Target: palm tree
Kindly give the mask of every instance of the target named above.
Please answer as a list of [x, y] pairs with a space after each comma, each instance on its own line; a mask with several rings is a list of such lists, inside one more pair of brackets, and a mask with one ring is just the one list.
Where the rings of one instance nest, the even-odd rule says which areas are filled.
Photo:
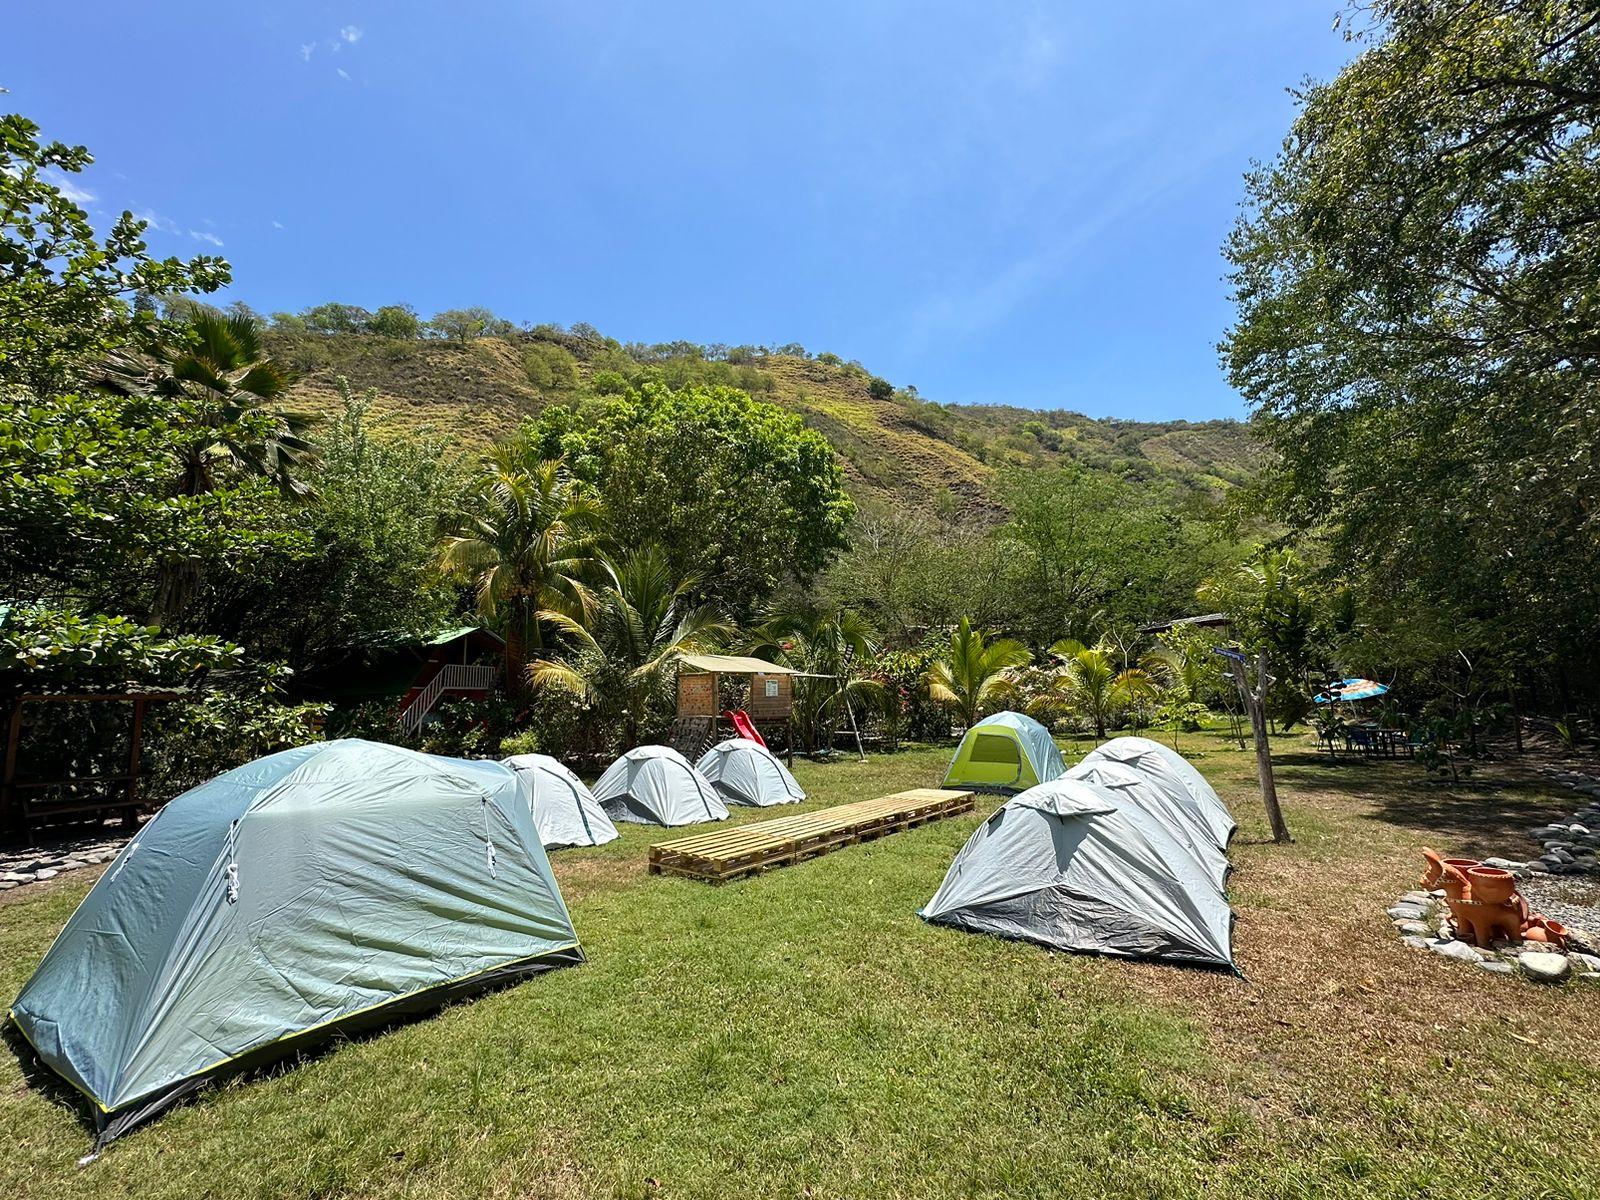
[[774, 609], [753, 632], [749, 653], [807, 672], [809, 676], [796, 680], [795, 719], [800, 738], [810, 750], [831, 746], [841, 715], [882, 701], [883, 684], [863, 676], [859, 669], [876, 655], [880, 638], [871, 620], [854, 609], [801, 605]]
[[[298, 473], [316, 459], [315, 448], [303, 437], [314, 418], [279, 408], [295, 378], [292, 372], [265, 353], [258, 324], [247, 315], [228, 316], [202, 311], [175, 327], [146, 354], [115, 354], [89, 382], [99, 390], [136, 400], [159, 403], [162, 418], [174, 432], [170, 444], [179, 470], [174, 490], [179, 496], [194, 497], [214, 492], [227, 474], [260, 476], [270, 480], [284, 495], [300, 499], [312, 493]], [[202, 577], [198, 561], [171, 555], [161, 563], [152, 613], [154, 623], [164, 625], [178, 618], [191, 601]]]
[[969, 618], [963, 617], [957, 629], [953, 632], [947, 657], [932, 664], [927, 675], [930, 698], [955, 710], [969, 729], [990, 701], [1004, 690], [1007, 672], [1031, 663], [1032, 655], [1022, 642], [1002, 637], [987, 642], [981, 631], [973, 629]]
[[530, 665], [529, 678], [534, 687], [561, 686], [591, 701], [621, 701], [625, 745], [630, 747], [638, 743], [640, 726], [653, 700], [662, 694], [681, 656], [722, 644], [734, 631], [712, 608], [691, 603], [697, 579], [674, 579], [667, 553], [655, 545], [632, 551], [617, 560], [601, 559], [605, 582], [595, 597], [591, 629], [565, 620], [559, 622], [577, 652], [564, 658], [538, 659]]
[[560, 460], [530, 460], [519, 447], [499, 447], [465, 505], [441, 519], [440, 568], [446, 575], [472, 583], [480, 614], [504, 628], [508, 690], [518, 695], [526, 688], [529, 650], [543, 649], [545, 629], [553, 626], [567, 631], [587, 624], [594, 613], [594, 598], [588, 581], [596, 571], [602, 546], [604, 513], [598, 502], [575, 486]]
[[1064, 639], [1051, 646], [1049, 652], [1064, 663], [1058, 686], [1069, 701], [1094, 723], [1097, 740], [1105, 739], [1107, 725], [1119, 710], [1156, 696], [1156, 687], [1148, 671], [1137, 666], [1116, 671], [1112, 649], [1104, 641], [1091, 648], [1073, 639]]

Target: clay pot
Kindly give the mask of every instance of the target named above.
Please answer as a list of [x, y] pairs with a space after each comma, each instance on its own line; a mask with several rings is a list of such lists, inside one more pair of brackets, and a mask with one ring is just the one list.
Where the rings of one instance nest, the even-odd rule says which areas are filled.
[[1523, 939], [1528, 942], [1546, 943], [1553, 941], [1542, 926], [1533, 924], [1523, 930]]
[[1471, 899], [1487, 904], [1501, 904], [1510, 900], [1515, 891], [1515, 878], [1509, 871], [1481, 866], [1474, 866], [1465, 870], [1471, 886]]
[[1464, 858], [1445, 858], [1441, 860], [1445, 865], [1452, 866], [1465, 873], [1481, 865], [1480, 860]]

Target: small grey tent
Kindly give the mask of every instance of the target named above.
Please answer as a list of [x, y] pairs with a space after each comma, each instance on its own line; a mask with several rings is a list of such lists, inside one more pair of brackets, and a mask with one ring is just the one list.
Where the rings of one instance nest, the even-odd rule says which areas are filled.
[[1024, 714], [1004, 711], [985, 718], [968, 728], [951, 760], [944, 781], [946, 787], [957, 786], [993, 791], [1021, 790], [1058, 778], [1066, 769], [1058, 748], [1046, 727]]
[[1184, 788], [1195, 800], [1206, 824], [1218, 845], [1226, 848], [1237, 827], [1229, 810], [1216, 791], [1199, 771], [1176, 751], [1153, 740], [1141, 737], [1118, 737], [1101, 745], [1084, 757], [1083, 762], [1111, 761], [1136, 769], [1153, 778]]
[[513, 770], [524, 787], [540, 839], [545, 848], [601, 845], [617, 838], [619, 833], [588, 787], [571, 771], [557, 760], [547, 755], [528, 754], [506, 758], [503, 764]]
[[744, 738], [735, 737], [726, 740], [708, 750], [695, 766], [711, 782], [726, 803], [753, 806], [768, 806], [797, 803], [806, 799], [806, 794], [783, 763], [764, 746]]
[[727, 819], [729, 811], [711, 783], [683, 756], [668, 746], [650, 745], [634, 748], [618, 758], [598, 780], [593, 790], [604, 811], [614, 821], [675, 826]]
[[10, 1016], [45, 1063], [91, 1101], [105, 1142], [223, 1072], [253, 1066], [340, 1034], [436, 1007], [448, 998], [583, 958], [577, 938], [513, 772], [497, 763], [439, 758], [388, 745], [346, 739], [288, 750], [248, 763], [175, 798], [127, 845], [73, 914], [12, 1007]]
[[1050, 948], [1234, 969], [1231, 946], [1232, 915], [1225, 898], [1193, 854], [1158, 820], [1124, 797], [1078, 779], [1063, 779], [1027, 790], [1006, 803], [978, 828], [956, 857], [938, 891], [919, 914], [929, 922], [1041, 944]]
[[1086, 760], [1071, 768], [1063, 778], [1078, 779], [1117, 794], [1121, 794], [1164, 823], [1174, 835], [1204, 866], [1219, 889], [1224, 888], [1230, 866], [1225, 847], [1217, 843], [1200, 806], [1186, 789], [1171, 779], [1155, 776], [1111, 760]]

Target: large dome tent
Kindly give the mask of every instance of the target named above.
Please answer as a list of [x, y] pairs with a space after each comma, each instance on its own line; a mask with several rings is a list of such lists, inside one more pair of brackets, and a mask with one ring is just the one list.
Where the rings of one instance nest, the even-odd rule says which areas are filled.
[[1205, 867], [1219, 889], [1224, 886], [1230, 866], [1225, 847], [1217, 842], [1201, 808], [1187, 790], [1170, 778], [1153, 776], [1121, 763], [1106, 759], [1081, 762], [1067, 771], [1064, 778], [1081, 780], [1127, 798], [1162, 821], [1177, 838]]
[[593, 787], [593, 793], [608, 816], [614, 821], [674, 826], [724, 820], [730, 812], [712, 784], [678, 751], [663, 745], [646, 745], [630, 750], [615, 760]]
[[806, 800], [806, 794], [784, 764], [764, 745], [736, 736], [719, 743], [706, 752], [696, 764], [696, 769], [709, 780], [727, 803], [760, 807], [796, 803]]
[[1004, 711], [985, 718], [967, 729], [951, 760], [944, 779], [945, 787], [968, 787], [978, 790], [1022, 790], [1059, 777], [1065, 770], [1065, 764], [1049, 731], [1037, 721], [1021, 713]]
[[590, 790], [575, 774], [553, 757], [540, 754], [524, 754], [503, 759], [503, 763], [514, 771], [525, 788], [535, 824], [544, 847], [597, 846], [617, 839], [618, 831]]
[[582, 959], [576, 935], [514, 774], [498, 763], [438, 758], [402, 748], [350, 739], [290, 749], [246, 764], [176, 797], [122, 850], [69, 920], [10, 1010], [12, 1019], [46, 1065], [90, 1099], [104, 1143], [222, 1073], [255, 1066], [327, 1039], [436, 1007], [449, 998]]
[[1216, 791], [1200, 772], [1178, 752], [1151, 739], [1140, 737], [1118, 737], [1102, 744], [1085, 756], [1082, 762], [1111, 761], [1136, 769], [1155, 779], [1168, 781], [1187, 790], [1198, 804], [1205, 821], [1218, 845], [1226, 847], [1237, 828], [1229, 810]]
[[925, 920], [970, 931], [1033, 942], [1050, 948], [1236, 970], [1231, 949], [1232, 915], [1226, 900], [1198, 859], [1158, 820], [1124, 797], [1079, 779], [1061, 779], [1024, 791], [997, 810], [975, 832], [955, 858], [936, 894], [919, 913]]

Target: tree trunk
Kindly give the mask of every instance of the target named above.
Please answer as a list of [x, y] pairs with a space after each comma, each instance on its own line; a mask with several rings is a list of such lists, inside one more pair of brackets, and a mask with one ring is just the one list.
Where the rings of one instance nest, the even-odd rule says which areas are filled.
[[1263, 649], [1258, 655], [1256, 666], [1256, 680], [1254, 688], [1249, 685], [1245, 664], [1238, 660], [1230, 660], [1242, 698], [1251, 720], [1258, 777], [1263, 802], [1274, 843], [1291, 844], [1293, 839], [1282, 813], [1276, 791], [1269, 739], [1264, 709], [1264, 700], [1270, 684], [1267, 653]]

